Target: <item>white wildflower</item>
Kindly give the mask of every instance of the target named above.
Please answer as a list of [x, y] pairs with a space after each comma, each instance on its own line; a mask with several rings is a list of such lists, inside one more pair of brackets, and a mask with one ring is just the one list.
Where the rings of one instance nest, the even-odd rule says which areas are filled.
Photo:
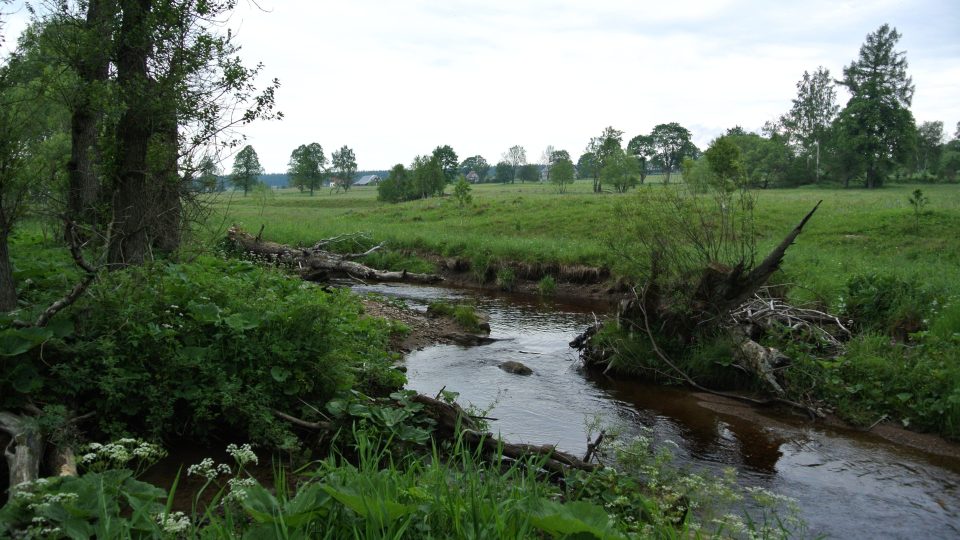
[[231, 501], [241, 502], [247, 498], [247, 489], [256, 486], [256, 480], [252, 478], [245, 478], [241, 479], [237, 478], [232, 479], [228, 480], [229, 491], [228, 495], [223, 499], [228, 502]]
[[187, 472], [188, 476], [200, 476], [205, 478], [208, 480], [213, 480], [221, 475], [227, 475], [231, 474], [231, 470], [229, 466], [225, 464], [216, 464], [213, 459], [208, 457], [203, 459], [199, 464], [192, 465], [188, 467]]
[[60, 493], [50, 494], [45, 496], [45, 501], [52, 503], [63, 504], [75, 502], [79, 499], [79, 495], [77, 493], [65, 492]]
[[258, 456], [253, 451], [249, 444], [244, 444], [238, 447], [237, 445], [231, 443], [227, 447], [226, 452], [231, 455], [239, 466], [243, 466], [249, 463], [258, 464]]
[[191, 524], [190, 518], [180, 511], [170, 514], [162, 513], [156, 516], [156, 521], [165, 534], [180, 534], [185, 532], [190, 528]]

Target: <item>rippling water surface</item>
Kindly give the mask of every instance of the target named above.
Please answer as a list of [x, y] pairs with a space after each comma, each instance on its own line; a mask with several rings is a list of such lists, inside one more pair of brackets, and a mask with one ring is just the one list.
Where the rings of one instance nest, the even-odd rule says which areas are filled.
[[[408, 355], [408, 387], [427, 394], [437, 394], [442, 387], [460, 393], [460, 400], [484, 409], [491, 406], [492, 429], [511, 442], [549, 443], [576, 454], [586, 450], [585, 421], [598, 415], [607, 423], [620, 423], [630, 432], [650, 428], [656, 440], [676, 442], [676, 462], [688, 468], [713, 471], [732, 466], [738, 470], [741, 484], [762, 486], [798, 500], [811, 531], [839, 538], [960, 538], [960, 461], [905, 448], [866, 433], [828, 428], [793, 418], [759, 416], [758, 412], [683, 390], [615, 380], [579, 370], [576, 354], [567, 344], [603, 311], [603, 306], [543, 303], [535, 299], [512, 296], [490, 296], [472, 292], [430, 287], [380, 285], [356, 289], [403, 298], [412, 307], [422, 309], [431, 299], [471, 300], [490, 317], [492, 344], [476, 347], [438, 345]], [[511, 375], [496, 367], [507, 359], [522, 362], [535, 372], [530, 376]]]

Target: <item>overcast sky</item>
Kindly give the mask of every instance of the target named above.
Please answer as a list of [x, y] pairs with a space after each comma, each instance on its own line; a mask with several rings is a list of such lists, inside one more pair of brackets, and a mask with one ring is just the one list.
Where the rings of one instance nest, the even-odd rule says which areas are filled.
[[[951, 136], [960, 118], [960, 1], [829, 1], [791, 2], [707, 0], [476, 1], [258, 0], [261, 10], [243, 0], [231, 23], [246, 60], [265, 63], [264, 75], [282, 81], [276, 103], [286, 117], [281, 121], [257, 123], [242, 129], [268, 172], [285, 172], [290, 153], [298, 145], [318, 141], [328, 154], [345, 144], [354, 149], [360, 169], [385, 169], [448, 143], [462, 159], [478, 153], [494, 164], [510, 145], [524, 145], [529, 161], [537, 161], [547, 144], [567, 150], [576, 160], [590, 138], [610, 125], [625, 132], [624, 143], [660, 123], [677, 122], [691, 130], [700, 147], [735, 124], [754, 130], [788, 110], [802, 74], [824, 65], [836, 77], [856, 56], [865, 36], [887, 22], [903, 34], [898, 48], [907, 52], [910, 73], [916, 86], [912, 110], [917, 121], [942, 120]], [[6, 27], [11, 42], [22, 24], [15, 13]]]

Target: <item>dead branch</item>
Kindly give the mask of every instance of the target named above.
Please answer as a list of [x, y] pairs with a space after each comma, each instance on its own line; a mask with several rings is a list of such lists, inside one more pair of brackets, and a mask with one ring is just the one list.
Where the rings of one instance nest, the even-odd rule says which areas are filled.
[[342, 257], [347, 260], [353, 260], [357, 259], [362, 258], [375, 252], [379, 250], [385, 246], [385, 242], [381, 242], [381, 243], [373, 247], [362, 253], [348, 254], [343, 255]]
[[45, 327], [56, 314], [77, 301], [97, 277], [98, 269], [85, 260], [83, 255], [76, 224], [71, 220], [65, 218], [66, 230], [66, 236], [68, 240], [68, 246], [75, 264], [85, 272], [85, 276], [63, 297], [55, 301], [42, 312], [32, 324], [24, 321], [14, 321], [12, 325], [19, 328], [34, 327], [40, 328]]
[[810, 407], [781, 397], [766, 399], [758, 399], [733, 393], [719, 391], [710, 389], [701, 385], [695, 381], [684, 371], [677, 366], [660, 348], [649, 324], [649, 318], [642, 298], [639, 304], [644, 325], [644, 329], [656, 356], [681, 378], [685, 382], [695, 389], [708, 393], [756, 405], [783, 404], [801, 410], [813, 418], [823, 417], [822, 413]]
[[753, 268], [744, 278], [740, 278], [739, 272], [731, 273], [728, 278], [728, 282], [735, 285], [728, 290], [726, 295], [718, 303], [718, 313], [725, 313], [742, 304], [759, 290], [773, 273], [779, 269], [786, 251], [793, 243], [802, 231], [805, 225], [817, 210], [822, 201], [821, 199], [805, 216], [800, 222], [764, 259], [761, 263]]
[[329, 422], [312, 422], [304, 420], [282, 412], [278, 410], [274, 409], [272, 411], [275, 416], [299, 427], [315, 431], [330, 431], [334, 429], [332, 424]]
[[589, 437], [588, 442], [587, 450], [582, 460], [582, 461], [588, 464], [597, 451], [602, 442], [605, 437], [605, 430], [601, 430], [597, 437], [593, 442], [589, 442]]
[[436, 283], [444, 279], [438, 275], [414, 273], [403, 271], [397, 272], [378, 270], [350, 260], [371, 253], [383, 245], [375, 247], [365, 253], [346, 255], [325, 251], [323, 247], [347, 235], [321, 241], [309, 248], [297, 248], [267, 241], [259, 240], [236, 227], [231, 227], [226, 235], [236, 246], [248, 253], [265, 258], [278, 264], [297, 269], [303, 279], [314, 281], [323, 281], [332, 276], [344, 276], [352, 279], [387, 282]]
[[39, 327], [44, 327], [58, 312], [74, 303], [87, 289], [97, 276], [97, 269], [88, 263], [83, 256], [82, 247], [79, 242], [79, 235], [75, 224], [72, 220], [66, 219], [66, 230], [70, 251], [75, 264], [87, 273], [83, 279], [75, 285], [67, 295], [53, 303], [41, 313], [32, 326]]
[[735, 326], [747, 327], [753, 325], [768, 330], [779, 328], [789, 331], [792, 336], [805, 335], [835, 354], [841, 354], [844, 350], [844, 342], [852, 336], [851, 332], [837, 316], [818, 310], [793, 306], [780, 299], [772, 297], [761, 289], [754, 297], [729, 313], [730, 323]]

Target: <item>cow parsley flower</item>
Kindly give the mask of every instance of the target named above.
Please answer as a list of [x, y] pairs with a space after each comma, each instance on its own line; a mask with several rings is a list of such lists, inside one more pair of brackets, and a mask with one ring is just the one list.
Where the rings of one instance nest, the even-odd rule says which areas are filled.
[[237, 445], [230, 443], [226, 449], [227, 453], [231, 455], [239, 466], [242, 467], [249, 463], [258, 464], [258, 457], [252, 450], [251, 446], [248, 443], [238, 447]]
[[156, 521], [164, 533], [173, 535], [177, 535], [185, 532], [190, 528], [191, 524], [190, 518], [183, 513], [178, 511], [170, 514], [162, 513], [156, 516]]
[[192, 465], [188, 467], [187, 472], [188, 476], [201, 476], [209, 480], [213, 480], [222, 474], [227, 475], [231, 474], [231, 468], [225, 464], [216, 464], [212, 458], [205, 458], [198, 464]]

